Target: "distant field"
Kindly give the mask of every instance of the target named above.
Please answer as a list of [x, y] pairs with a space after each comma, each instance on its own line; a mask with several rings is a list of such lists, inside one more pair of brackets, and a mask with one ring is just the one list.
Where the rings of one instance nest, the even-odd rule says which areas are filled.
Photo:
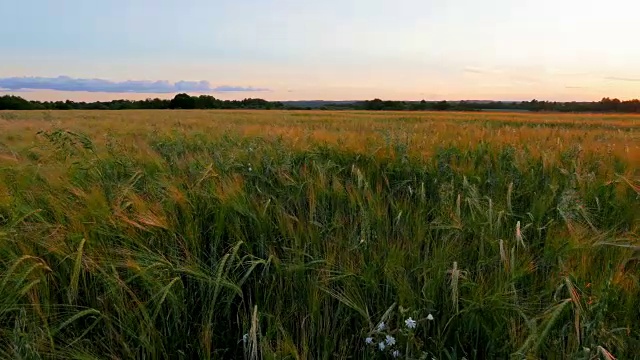
[[138, 111], [106, 111], [0, 112], [0, 358], [122, 359], [191, 358], [344, 359], [402, 358], [407, 359], [501, 359], [505, 358], [640, 359], [640, 116], [524, 113], [257, 111]]

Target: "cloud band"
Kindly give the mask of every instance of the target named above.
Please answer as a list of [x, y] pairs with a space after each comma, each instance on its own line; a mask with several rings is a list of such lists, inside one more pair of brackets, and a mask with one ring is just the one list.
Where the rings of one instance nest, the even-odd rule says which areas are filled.
[[224, 92], [251, 92], [268, 91], [268, 89], [251, 87], [233, 86], [226, 85], [222, 86], [212, 87], [208, 81], [180, 81], [173, 83], [165, 80], [157, 81], [129, 80], [120, 82], [101, 79], [91, 79], [73, 78], [66, 76], [59, 76], [57, 77], [14, 77], [0, 78], [0, 89], [15, 90], [50, 90], [80, 92], [129, 93], [168, 93], [191, 92], [205, 93]]

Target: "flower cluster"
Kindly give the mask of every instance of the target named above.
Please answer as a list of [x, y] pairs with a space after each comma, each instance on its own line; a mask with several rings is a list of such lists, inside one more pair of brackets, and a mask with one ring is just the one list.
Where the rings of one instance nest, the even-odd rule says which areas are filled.
[[[399, 358], [401, 355], [401, 351], [393, 347], [397, 344], [397, 339], [392, 334], [393, 332], [386, 323], [383, 321], [377, 325], [375, 330], [364, 339], [365, 344], [376, 348], [378, 352], [383, 352], [387, 351], [393, 358]], [[417, 322], [410, 317], [404, 321], [405, 327], [404, 331], [413, 331], [417, 326]]]
[[[430, 354], [421, 350], [423, 343], [416, 337], [418, 328], [421, 328], [420, 323], [426, 322], [426, 326], [423, 331], [428, 331], [430, 327], [429, 323], [435, 322], [435, 317], [430, 313], [425, 317], [416, 320], [409, 314], [418, 315], [416, 313], [400, 307], [399, 319], [394, 316], [383, 318], [373, 329], [368, 332], [364, 338], [365, 345], [374, 357], [382, 356], [384, 358], [389, 357], [396, 358], [405, 357], [413, 359], [413, 353], [421, 357]], [[394, 319], [397, 319], [397, 324]]]
[[400, 357], [400, 351], [394, 348], [397, 342], [396, 338], [389, 332], [389, 328], [387, 324], [383, 321], [377, 325], [375, 330], [370, 333], [364, 340], [365, 344], [380, 352], [387, 352], [395, 358]]

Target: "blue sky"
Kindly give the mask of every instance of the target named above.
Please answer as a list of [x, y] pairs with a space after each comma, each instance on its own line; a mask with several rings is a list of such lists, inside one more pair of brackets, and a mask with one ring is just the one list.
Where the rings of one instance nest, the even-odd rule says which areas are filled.
[[[284, 0], [185, 0], [107, 0], [94, 1], [0, 0], [0, 86], [30, 98], [59, 99], [100, 99], [156, 96], [151, 86], [134, 87], [125, 93], [102, 91], [106, 82], [115, 84], [110, 89], [119, 89], [129, 81], [208, 82], [207, 91], [221, 98], [240, 98], [256, 96], [272, 99], [357, 99], [377, 97], [393, 99], [517, 99], [590, 100], [608, 96], [624, 98], [640, 97], [640, 49], [635, 38], [640, 32], [640, 4], [630, 0], [611, 0], [607, 2], [568, 0], [473, 1], [417, 0], [326, 0], [319, 2]], [[77, 92], [67, 86], [54, 86], [59, 76], [67, 76], [84, 85]], [[19, 83], [33, 88], [12, 89], [12, 78], [25, 76], [46, 78]], [[91, 79], [100, 79], [96, 91], [86, 91]], [[170, 96], [170, 91], [159, 91], [157, 96]]]

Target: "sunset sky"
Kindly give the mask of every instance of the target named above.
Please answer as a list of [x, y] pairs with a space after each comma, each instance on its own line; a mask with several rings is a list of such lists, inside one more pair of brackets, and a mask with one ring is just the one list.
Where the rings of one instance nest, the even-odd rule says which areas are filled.
[[122, 98], [172, 97], [176, 92], [205, 93], [224, 99], [254, 97], [276, 100], [324, 99], [335, 100], [383, 98], [412, 100], [473, 99], [528, 100], [533, 98], [549, 100], [598, 100], [605, 96], [626, 99], [640, 97], [640, 48], [637, 37], [640, 32], [640, 2], [629, 0], [594, 1], [590, 0], [454, 0], [326, 0], [322, 1], [288, 0], [58, 0], [0, 0], [0, 87], [0, 91], [38, 100], [104, 100]]

